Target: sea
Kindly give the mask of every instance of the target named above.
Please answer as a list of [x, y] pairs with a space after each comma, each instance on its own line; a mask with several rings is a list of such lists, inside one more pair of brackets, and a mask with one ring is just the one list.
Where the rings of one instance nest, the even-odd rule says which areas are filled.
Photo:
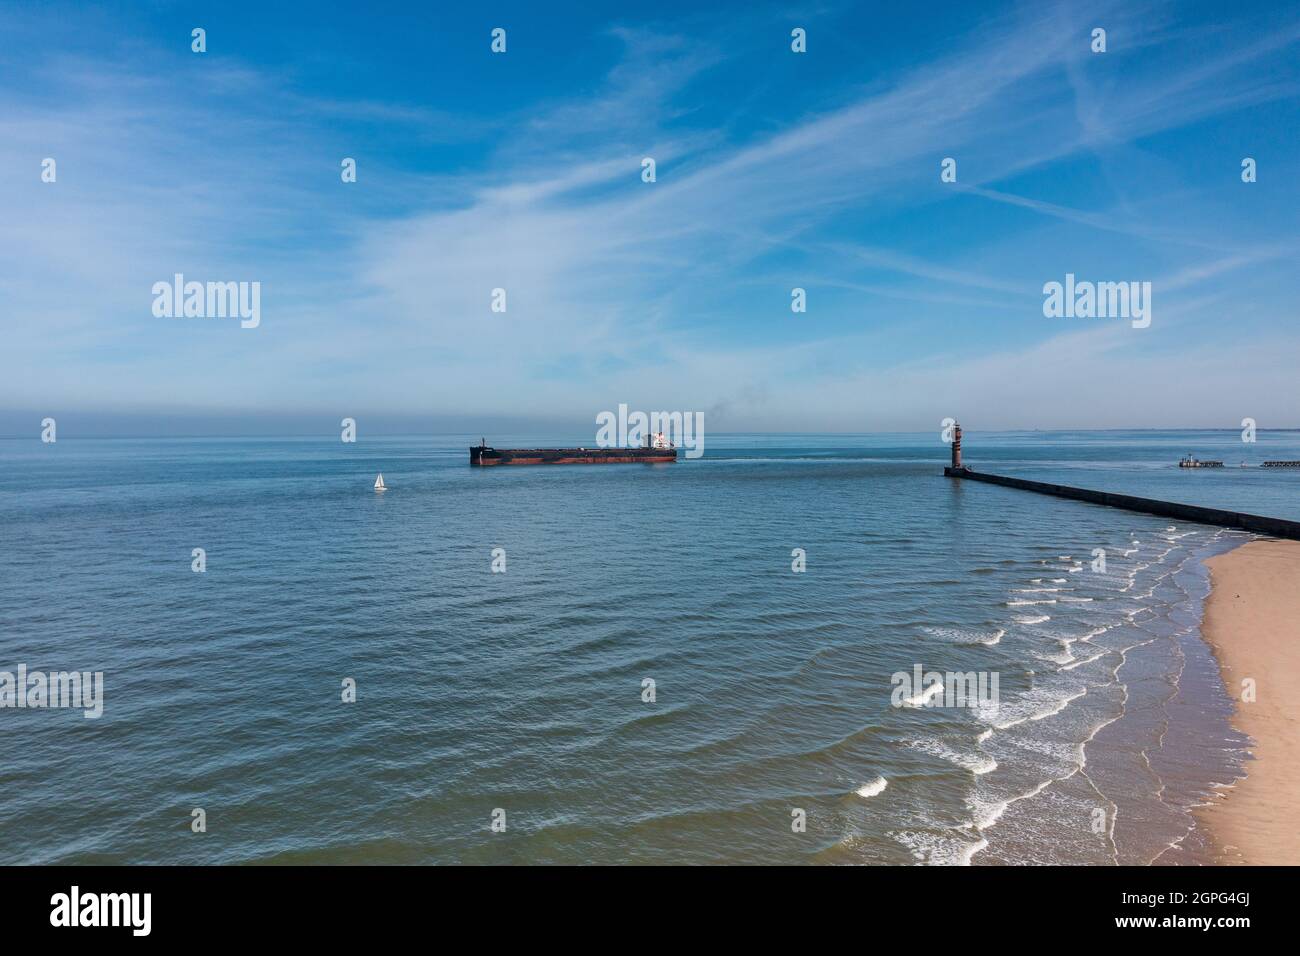
[[[1249, 768], [1249, 741], [1230, 727], [1231, 703], [1199, 627], [1209, 582], [1203, 560], [1251, 539], [1247, 534], [942, 477], [949, 450], [937, 431], [925, 434], [707, 434], [703, 457], [662, 465], [468, 467], [469, 435], [333, 439], [13, 439], [0, 441], [0, 671], [103, 673], [102, 716], [74, 708], [0, 708], [0, 861], [33, 864], [1198, 864], [1220, 859], [1192, 809], [1219, 799]], [[1250, 445], [1235, 431], [965, 432], [965, 461], [983, 471], [1300, 519], [1300, 472], [1252, 467], [1269, 458], [1300, 459], [1300, 432], [1262, 431]], [[987, 677], [984, 695], [934, 694], [907, 683], [917, 672]], [[587, 434], [491, 435], [497, 447], [591, 444]], [[1223, 470], [1179, 470], [1185, 453], [1226, 460]]]

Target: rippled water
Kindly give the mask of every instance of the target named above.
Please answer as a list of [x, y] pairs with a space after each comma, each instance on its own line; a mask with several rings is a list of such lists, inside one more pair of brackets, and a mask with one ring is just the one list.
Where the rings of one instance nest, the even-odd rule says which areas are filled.
[[[822, 862], [850, 863], [1201, 862], [1214, 857], [1187, 810], [1239, 776], [1242, 739], [1228, 728], [1229, 704], [1197, 626], [1208, 579], [1200, 560], [1245, 539], [1231, 532], [939, 477], [946, 450], [933, 436], [710, 436], [706, 458], [672, 464], [470, 470], [463, 436], [361, 441], [0, 441], [0, 669], [104, 671], [105, 713], [96, 721], [73, 711], [0, 709], [0, 836], [9, 862]], [[967, 434], [967, 458], [988, 470], [1297, 518], [1296, 472], [1181, 473], [1171, 465], [1187, 450], [1209, 458], [1240, 454], [1237, 433]], [[998, 673], [998, 708], [893, 707], [891, 674], [925, 670]], [[1300, 458], [1294, 434], [1262, 432], [1256, 457]], [[496, 436], [496, 445], [582, 443], [585, 436]], [[206, 810], [207, 833], [191, 833], [191, 810]], [[206, 573], [190, 570], [194, 547], [207, 550]], [[341, 702], [343, 679], [356, 679], [357, 703]], [[491, 572], [493, 548], [505, 548], [506, 573]], [[792, 550], [806, 551], [806, 572], [792, 573]], [[794, 810], [805, 811], [807, 832], [791, 832]], [[1106, 572], [1092, 569], [1094, 548], [1106, 549]], [[391, 490], [380, 496], [369, 487], [380, 470]], [[506, 832], [490, 830], [495, 809], [505, 810]], [[644, 679], [655, 681], [655, 702], [642, 701]]]

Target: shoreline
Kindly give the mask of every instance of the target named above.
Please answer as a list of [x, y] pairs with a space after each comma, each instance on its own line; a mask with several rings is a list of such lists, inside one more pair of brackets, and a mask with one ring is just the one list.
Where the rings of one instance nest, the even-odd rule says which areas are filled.
[[[1202, 634], [1218, 662], [1226, 691], [1233, 702], [1232, 726], [1252, 738], [1243, 778], [1221, 791], [1222, 797], [1193, 811], [1199, 823], [1207, 828], [1215, 847], [1215, 864], [1258, 865], [1295, 865], [1300, 863], [1300, 836], [1293, 822], [1300, 813], [1300, 719], [1291, 690], [1300, 684], [1300, 542], [1260, 538], [1204, 561], [1210, 572], [1211, 590], [1204, 607]], [[1243, 689], [1246, 680], [1254, 680], [1254, 700]]]

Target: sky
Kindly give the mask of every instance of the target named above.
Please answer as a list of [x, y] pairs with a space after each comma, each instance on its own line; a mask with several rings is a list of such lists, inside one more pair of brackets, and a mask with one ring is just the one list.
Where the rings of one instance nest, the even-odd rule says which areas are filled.
[[[930, 431], [950, 415], [972, 429], [1200, 427], [1299, 427], [1300, 5], [1249, 3], [648, 4], [0, 3], [0, 435], [36, 435], [41, 417], [57, 416], [61, 434], [334, 433], [343, 417], [399, 432], [584, 426], [623, 402], [633, 409], [702, 412], [711, 431]], [[260, 323], [155, 316], [153, 285], [179, 272], [189, 281], [260, 282]], [[1078, 280], [1151, 283], [1151, 322], [1044, 315], [1044, 284]], [[191, 50], [193, 29], [206, 30], [206, 53]], [[491, 51], [493, 29], [506, 30], [505, 53]], [[956, 182], [941, 180], [943, 159], [956, 160]], [[806, 312], [791, 310], [794, 288], [806, 290]], [[792, 51], [793, 29], [806, 31], [806, 53]], [[341, 179], [343, 159], [356, 160], [356, 182]], [[1256, 182], [1242, 182], [1244, 158], [1255, 159]], [[1105, 29], [1106, 52], [1093, 52], [1093, 29]], [[506, 311], [492, 311], [493, 289], [505, 289]], [[42, 181], [44, 159], [56, 160], [56, 181]]]

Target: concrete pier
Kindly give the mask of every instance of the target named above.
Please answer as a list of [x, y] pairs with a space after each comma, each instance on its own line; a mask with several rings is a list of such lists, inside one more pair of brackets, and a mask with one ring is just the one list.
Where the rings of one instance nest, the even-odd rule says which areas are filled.
[[[1300, 540], [1300, 522], [1282, 519], [1094, 490], [1011, 477], [977, 472], [967, 467], [959, 465], [955, 467], [945, 467], [944, 474], [950, 477], [987, 483], [1175, 519], [1225, 527], [1283, 538]], [[953, 457], [955, 463], [960, 461], [955, 449]]]

